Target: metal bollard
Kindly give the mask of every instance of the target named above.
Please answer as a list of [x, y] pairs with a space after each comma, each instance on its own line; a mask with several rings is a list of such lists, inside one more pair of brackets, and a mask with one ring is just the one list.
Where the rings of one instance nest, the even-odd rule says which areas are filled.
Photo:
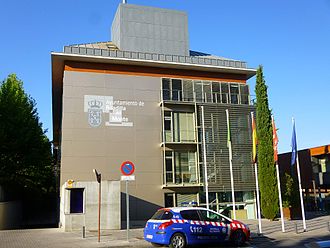
[[83, 226], [82, 233], [82, 237], [85, 238], [85, 226]]
[[295, 223], [295, 231], [297, 235], [298, 233], [298, 227], [296, 221]]

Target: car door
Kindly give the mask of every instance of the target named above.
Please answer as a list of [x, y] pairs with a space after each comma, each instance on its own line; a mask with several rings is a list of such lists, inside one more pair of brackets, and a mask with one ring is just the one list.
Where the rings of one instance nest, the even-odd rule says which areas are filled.
[[197, 244], [201, 244], [203, 240], [201, 237], [205, 232], [205, 227], [201, 225], [201, 221], [200, 216], [197, 210], [195, 209], [188, 209], [186, 210], [181, 210], [180, 212], [181, 216], [186, 222], [184, 226], [184, 230], [186, 235], [188, 244], [191, 245]]
[[229, 228], [227, 225], [227, 221], [222, 216], [215, 212], [211, 210], [205, 210], [207, 209], [203, 210], [199, 210], [200, 216], [201, 216], [201, 220], [205, 223], [206, 227], [205, 230], [205, 234], [209, 237], [206, 239], [210, 242], [216, 242], [223, 241], [227, 239], [229, 234]]

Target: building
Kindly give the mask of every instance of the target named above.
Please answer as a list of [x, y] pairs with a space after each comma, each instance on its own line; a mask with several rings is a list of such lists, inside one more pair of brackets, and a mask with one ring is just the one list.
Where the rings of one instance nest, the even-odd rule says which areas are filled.
[[209, 197], [210, 206], [216, 210], [232, 203], [229, 164], [229, 150], [227, 146], [227, 124], [225, 110], [229, 110], [233, 152], [233, 169], [236, 200], [244, 208], [245, 218], [254, 218], [255, 208], [254, 200], [255, 180], [251, 159], [252, 149], [250, 112], [256, 109], [251, 103], [247, 80], [255, 75], [256, 70], [248, 68], [245, 62], [229, 59], [189, 50], [188, 28], [186, 12], [127, 4], [119, 4], [112, 26], [112, 42], [103, 42], [65, 46], [64, 52], [52, 52], [53, 122], [54, 143], [57, 148], [58, 159], [57, 163], [60, 167], [60, 225], [66, 230], [81, 229], [83, 225], [88, 229], [97, 229], [97, 196], [98, 188], [93, 169], [97, 169], [102, 175], [102, 228], [120, 228], [126, 219], [125, 184], [120, 181], [121, 175], [120, 166], [125, 161], [132, 161], [135, 165], [135, 181], [129, 182], [130, 205], [130, 218], [132, 225], [144, 224], [157, 208], [165, 206], [180, 206], [194, 202], [205, 207], [204, 168], [207, 168]]
[[[305, 207], [307, 211], [318, 210], [330, 210], [330, 145], [321, 146], [305, 149], [298, 151], [299, 163], [301, 174], [301, 182], [304, 195], [304, 201]], [[296, 168], [291, 166], [291, 152], [287, 153], [279, 154], [279, 166], [280, 170], [281, 178], [283, 178], [285, 173], [288, 173], [292, 175], [296, 175]]]

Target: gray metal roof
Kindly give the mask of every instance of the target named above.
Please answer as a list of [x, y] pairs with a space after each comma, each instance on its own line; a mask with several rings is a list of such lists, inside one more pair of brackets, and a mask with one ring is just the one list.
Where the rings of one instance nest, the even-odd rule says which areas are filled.
[[122, 51], [118, 49], [114, 43], [109, 41], [107, 42], [103, 42], [80, 44], [72, 45], [64, 47], [64, 53], [69, 54], [83, 55], [103, 57], [108, 57], [143, 60], [157, 61], [172, 62], [188, 64], [207, 65], [226, 67], [237, 68], [247, 68], [247, 64], [246, 62], [230, 59], [196, 51], [190, 51], [190, 56], [185, 56], [165, 54], [161, 54], [140, 52]]

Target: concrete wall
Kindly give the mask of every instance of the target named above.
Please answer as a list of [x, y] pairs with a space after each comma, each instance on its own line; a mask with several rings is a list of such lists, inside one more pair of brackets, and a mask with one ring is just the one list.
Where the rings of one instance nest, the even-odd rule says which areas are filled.
[[22, 220], [22, 207], [21, 202], [15, 201], [11, 201], [13, 202], [0, 202], [0, 230], [19, 228], [21, 224]]
[[[131, 219], [136, 221], [148, 219], [156, 209], [164, 204], [164, 196], [161, 188], [162, 184], [162, 152], [160, 148], [161, 136], [161, 108], [159, 107], [161, 83], [160, 78], [152, 77], [117, 75], [82, 72], [65, 71], [64, 77], [61, 150], [61, 183], [62, 187], [61, 204], [61, 220], [67, 220], [61, 224], [68, 223], [69, 216], [64, 217], [65, 198], [63, 194], [63, 188], [69, 178], [77, 182], [95, 182], [94, 168], [101, 172], [103, 180], [118, 181], [121, 175], [120, 168], [122, 162], [129, 160], [135, 164], [135, 181], [129, 183], [129, 192], [132, 199], [130, 203], [131, 213]], [[77, 221], [82, 222], [81, 217], [76, 216]], [[123, 194], [125, 189], [121, 187]]]
[[128, 51], [178, 55], [189, 56], [188, 20], [186, 13], [180, 11], [165, 9], [127, 4], [120, 4], [116, 13], [112, 26], [112, 40], [120, 50]]
[[[61, 220], [61, 227], [63, 227], [65, 231], [82, 230], [83, 225], [88, 230], [97, 230], [98, 226], [98, 200], [99, 184], [96, 182], [75, 182], [71, 188], [84, 188], [84, 212], [77, 214], [70, 214], [70, 188], [66, 183], [62, 186], [61, 210], [60, 216]], [[101, 229], [120, 229], [121, 224], [120, 221], [120, 181], [101, 181]]]

